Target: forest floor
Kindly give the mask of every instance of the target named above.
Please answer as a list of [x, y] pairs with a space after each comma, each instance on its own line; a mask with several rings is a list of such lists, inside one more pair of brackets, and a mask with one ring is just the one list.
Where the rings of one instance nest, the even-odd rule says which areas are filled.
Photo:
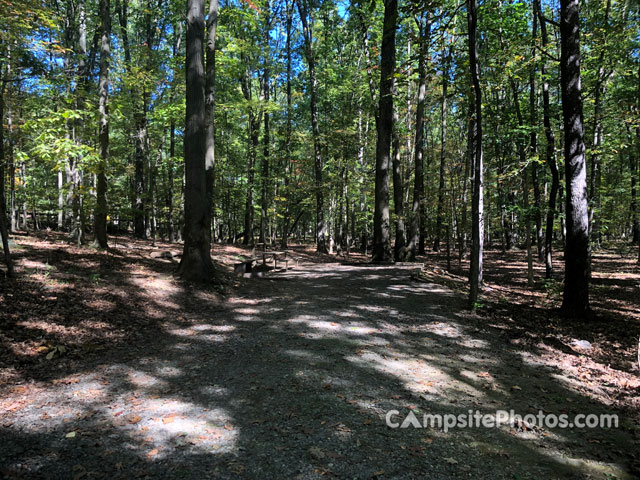
[[[640, 272], [632, 252], [604, 250], [595, 254], [592, 296], [596, 318], [588, 323], [563, 321], [553, 310], [560, 304], [560, 283], [538, 281], [532, 289], [527, 287], [524, 253], [488, 251], [485, 260], [486, 291], [477, 314], [465, 310], [464, 262], [446, 273], [444, 256], [429, 253], [423, 264], [371, 265], [362, 254], [344, 258], [316, 254], [308, 247], [293, 247], [302, 262], [294, 269], [269, 272], [264, 279], [232, 276], [233, 261], [248, 250], [233, 246], [214, 246], [214, 257], [229, 273], [225, 292], [186, 285], [175, 278], [176, 259], [157, 258], [162, 251], [180, 252], [180, 246], [112, 236], [110, 252], [69, 246], [62, 235], [15, 236], [16, 279], [0, 279], [0, 475], [9, 478], [200, 478], [380, 478], [500, 478], [638, 478], [640, 474], [640, 383], [636, 354], [640, 325]], [[513, 409], [518, 414], [618, 414], [619, 428], [555, 429], [518, 423], [497, 428], [388, 428], [385, 413], [397, 409], [400, 422], [412, 411], [421, 422], [423, 413], [466, 415], [470, 409], [487, 414]], [[543, 277], [542, 267], [536, 263], [536, 280]]]

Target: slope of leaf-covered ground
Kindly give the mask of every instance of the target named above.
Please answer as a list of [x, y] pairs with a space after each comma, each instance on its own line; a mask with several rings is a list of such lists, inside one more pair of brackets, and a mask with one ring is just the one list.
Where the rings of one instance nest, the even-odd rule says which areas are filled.
[[[462, 276], [444, 273], [442, 256], [428, 255], [422, 274], [419, 265], [372, 266], [360, 255], [342, 258], [315, 255], [310, 248], [295, 247], [300, 264], [289, 271], [270, 272], [265, 279], [229, 277], [224, 293], [183, 284], [172, 276], [178, 262], [161, 252], [179, 253], [179, 246], [135, 241], [128, 237], [112, 238], [109, 253], [69, 246], [61, 235], [17, 236], [16, 241], [17, 279], [1, 281], [0, 326], [0, 474], [8, 478], [535, 478], [637, 478], [638, 460], [640, 382], [634, 360], [638, 332], [638, 267], [615, 251], [597, 254], [594, 281], [595, 320], [588, 325], [564, 322], [552, 312], [558, 301], [558, 284], [548, 283], [527, 289], [522, 253], [487, 253], [486, 278], [488, 288], [478, 315], [466, 312]], [[385, 413], [393, 408], [401, 413], [465, 414], [470, 410], [491, 414], [499, 409], [560, 414], [617, 413], [621, 422], [617, 429], [548, 429], [518, 424], [512, 427], [460, 429], [390, 429], [384, 422]], [[227, 271], [247, 249], [215, 246], [214, 255]]]

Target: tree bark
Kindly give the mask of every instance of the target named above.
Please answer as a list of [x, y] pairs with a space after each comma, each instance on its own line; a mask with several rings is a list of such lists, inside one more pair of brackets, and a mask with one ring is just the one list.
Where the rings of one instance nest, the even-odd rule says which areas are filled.
[[392, 260], [390, 241], [389, 206], [389, 172], [391, 140], [393, 125], [393, 88], [395, 68], [395, 36], [397, 17], [397, 0], [385, 0], [383, 34], [381, 50], [379, 113], [379, 120], [377, 136], [376, 155], [374, 233], [373, 262], [387, 262]]
[[[527, 286], [532, 287], [534, 283], [533, 276], [533, 263], [532, 252], [531, 229], [531, 216], [529, 198], [529, 191], [527, 169], [526, 146], [523, 138], [518, 138], [517, 143], [520, 160], [520, 167], [522, 170], [522, 181], [523, 201], [525, 221], [525, 244], [527, 259]], [[514, 80], [511, 76], [509, 79], [513, 94], [514, 104], [519, 127], [522, 129], [524, 128], [524, 120], [521, 111], [519, 101], [518, 89]]]
[[538, 121], [537, 112], [537, 94], [535, 78], [536, 69], [536, 49], [538, 22], [535, 6], [533, 6], [532, 15], [532, 35], [531, 54], [533, 62], [529, 78], [529, 94], [530, 122], [531, 129], [530, 136], [530, 140], [531, 156], [535, 158], [531, 163], [531, 181], [533, 189], [534, 199], [534, 210], [537, 256], [539, 261], [543, 261], [543, 238], [542, 219], [541, 196], [538, 175], [538, 167], [537, 154], [538, 148], [537, 133], [536, 129]]
[[415, 259], [418, 247], [422, 221], [421, 210], [424, 193], [424, 115], [426, 92], [426, 64], [431, 32], [431, 16], [427, 11], [423, 25], [422, 18], [416, 18], [419, 31], [418, 64], [418, 93], [416, 107], [416, 113], [414, 151], [414, 184], [411, 214], [411, 221], [408, 247], [411, 261]]
[[[10, 253], [6, 212], [5, 183], [5, 167], [4, 136], [4, 97], [6, 80], [2, 79], [0, 83], [0, 233], [2, 240], [5, 263], [7, 267], [7, 276], [13, 276], [13, 266]], [[3, 69], [0, 61], [0, 76]]]
[[[550, 105], [549, 84], [546, 73], [546, 62], [543, 58], [540, 68], [543, 85], [542, 91], [543, 95], [543, 121], [546, 140], [545, 158], [546, 162], [549, 167], [552, 179], [548, 201], [548, 207], [546, 220], [544, 246], [545, 266], [545, 278], [550, 279], [553, 274], [553, 264], [552, 259], [554, 222], [556, 214], [556, 204], [560, 180], [558, 168], [555, 153], [555, 137], [551, 122]], [[542, 47], [546, 49], [548, 42], [548, 38], [546, 26], [546, 21], [541, 10], [540, 0], [535, 0], [534, 6], [535, 6], [540, 23]]]
[[244, 233], [243, 244], [248, 245], [253, 243], [253, 230], [254, 222], [253, 199], [253, 192], [255, 176], [255, 166], [259, 141], [259, 127], [261, 122], [260, 113], [256, 114], [254, 108], [251, 104], [252, 95], [251, 86], [251, 79], [249, 71], [247, 70], [241, 80], [241, 87], [244, 96], [249, 104], [248, 121], [248, 156], [247, 179], [247, 188], [245, 200]]
[[108, 248], [107, 239], [107, 181], [106, 174], [109, 157], [109, 121], [108, 98], [109, 68], [111, 21], [109, 0], [99, 0], [99, 10], [101, 21], [101, 38], [99, 82], [99, 124], [98, 147], [100, 159], [97, 166], [96, 199], [96, 206], [94, 214], [95, 245], [101, 248]]
[[286, 8], [286, 90], [287, 105], [286, 118], [285, 151], [285, 175], [284, 179], [285, 201], [283, 216], [283, 225], [281, 246], [284, 250], [288, 245], [288, 237], [290, 230], [290, 192], [291, 158], [292, 111], [292, 98], [291, 83], [292, 69], [291, 46], [292, 23], [293, 11], [293, 5], [287, 1]]
[[[267, 108], [264, 113], [263, 159], [262, 166], [261, 191], [261, 207], [260, 230], [260, 243], [266, 243], [266, 237], [268, 206], [269, 174], [270, 136], [270, 115]], [[268, 104], [270, 97], [270, 72], [268, 62], [269, 55], [265, 54], [265, 63], [263, 75], [263, 95], [265, 103]], [[268, 1], [266, 7], [266, 10], [265, 47], [268, 51], [270, 29], [271, 24]]]
[[565, 144], [564, 148], [565, 166], [566, 198], [565, 202], [566, 216], [565, 278], [562, 308], [565, 315], [573, 317], [585, 317], [589, 312], [589, 240], [587, 186], [585, 155], [583, 111], [580, 77], [580, 54], [579, 15], [578, 0], [561, 0], [561, 19], [560, 23], [561, 45], [561, 83]]
[[[403, 207], [404, 197], [402, 171], [401, 166], [400, 143], [400, 137], [397, 130], [399, 122], [399, 116], [396, 108], [394, 108], [393, 119], [394, 123], [393, 130], [392, 147], [393, 157], [392, 174], [394, 194], [395, 233], [394, 252], [394, 261], [404, 261], [407, 255], [405, 244], [406, 244], [406, 236], [404, 218], [404, 209]], [[394, 94], [396, 89], [394, 87]]]
[[206, 216], [205, 223], [210, 232], [212, 231], [213, 199], [215, 176], [214, 170], [215, 164], [215, 125], [214, 121], [215, 107], [215, 86], [216, 70], [215, 59], [216, 37], [218, 18], [219, 4], [218, 0], [210, 0], [208, 16], [207, 17], [207, 33], [205, 59], [205, 122], [206, 126], [205, 151], [206, 201]]
[[589, 196], [590, 200], [589, 211], [589, 235], [591, 244], [599, 245], [600, 235], [599, 217], [596, 213], [600, 206], [600, 199], [599, 188], [601, 177], [601, 157], [600, 150], [604, 132], [604, 127], [602, 123], [602, 101], [605, 93], [606, 83], [609, 74], [605, 72], [605, 53], [607, 49], [607, 31], [611, 4], [611, 0], [607, 0], [604, 13], [603, 40], [598, 60], [598, 70], [596, 80], [594, 95], [593, 135], [590, 176], [589, 181]]
[[322, 150], [318, 118], [317, 81], [315, 67], [315, 54], [313, 48], [313, 32], [312, 34], [313, 20], [307, 0], [299, 0], [297, 4], [302, 23], [305, 51], [308, 67], [311, 119], [314, 144], [314, 162], [316, 205], [316, 237], [317, 251], [323, 253], [328, 253], [327, 242], [327, 226], [324, 215], [323, 171], [324, 161], [322, 155]]
[[433, 250], [437, 252], [440, 248], [444, 207], [445, 173], [446, 149], [447, 119], [447, 96], [448, 84], [449, 54], [445, 55], [445, 51], [443, 47], [442, 82], [441, 122], [441, 144], [439, 174], [438, 199], [436, 221], [436, 234], [434, 242]]
[[470, 290], [469, 303], [471, 310], [476, 308], [482, 282], [483, 268], [484, 219], [483, 210], [483, 161], [482, 138], [482, 96], [479, 79], [479, 71], [477, 43], [477, 0], [467, 0], [467, 7], [469, 60], [471, 75], [471, 81], [473, 89], [473, 112], [471, 132], [473, 141], [472, 148], [472, 170], [473, 174], [472, 185], [473, 189], [472, 204], [472, 244], [470, 268]]
[[205, 168], [206, 141], [205, 106], [204, 39], [205, 29], [204, 0], [187, 0], [186, 29], [186, 124], [184, 138], [185, 172], [186, 181], [184, 194], [185, 205], [184, 250], [178, 271], [183, 279], [204, 282], [213, 280], [214, 270], [210, 255], [210, 231], [206, 223], [207, 215]]

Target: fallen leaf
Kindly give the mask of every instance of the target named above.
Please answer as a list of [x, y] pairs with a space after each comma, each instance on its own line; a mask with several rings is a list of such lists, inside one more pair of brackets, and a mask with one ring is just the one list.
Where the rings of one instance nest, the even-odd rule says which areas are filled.
[[135, 415], [129, 419], [129, 423], [131, 424], [135, 424], [141, 421], [142, 419], [140, 416], [136, 415]]
[[64, 436], [67, 438], [74, 438], [76, 436], [76, 432], [74, 431], [72, 431], [68, 433]]
[[233, 425], [231, 425], [228, 421], [224, 426], [225, 429], [229, 431], [232, 431], [233, 429]]
[[452, 465], [454, 464], [458, 464], [458, 461], [455, 459], [451, 457], [446, 457], [448, 458], [444, 458], [444, 459], [447, 463]]
[[156, 456], [159, 452], [159, 449], [155, 448], [147, 453], [147, 458], [152, 458]]

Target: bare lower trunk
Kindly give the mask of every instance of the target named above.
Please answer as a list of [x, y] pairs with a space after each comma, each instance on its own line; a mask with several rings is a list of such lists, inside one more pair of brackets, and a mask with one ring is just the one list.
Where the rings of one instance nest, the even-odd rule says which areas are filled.
[[423, 220], [421, 216], [424, 192], [424, 115], [426, 92], [426, 65], [431, 26], [429, 13], [427, 13], [424, 19], [420, 18], [416, 19], [420, 31], [419, 34], [420, 41], [419, 48], [418, 71], [418, 95], [416, 107], [415, 137], [414, 148], [414, 169], [415, 169], [410, 231], [408, 249], [410, 253], [410, 259], [414, 260], [418, 250], [421, 228]]
[[373, 262], [386, 262], [392, 260], [390, 241], [389, 208], [389, 172], [391, 139], [393, 127], [393, 78], [395, 70], [395, 35], [397, 15], [397, 0], [385, 0], [385, 7], [383, 33], [381, 52], [381, 71], [379, 106], [379, 118], [376, 149], [375, 196], [374, 221], [374, 237]]
[[473, 124], [471, 129], [473, 141], [472, 156], [473, 187], [472, 210], [472, 245], [470, 269], [470, 289], [469, 304], [472, 309], [476, 308], [482, 283], [483, 271], [484, 214], [483, 209], [483, 161], [482, 138], [482, 97], [479, 79], [479, 70], [477, 50], [477, 5], [476, 0], [467, 0], [468, 10], [468, 33], [470, 68], [474, 97], [474, 107]]
[[322, 150], [319, 126], [317, 91], [318, 89], [315, 68], [315, 53], [313, 47], [313, 19], [310, 10], [311, 7], [306, 0], [302, 0], [297, 3], [303, 27], [303, 33], [306, 57], [308, 68], [311, 119], [314, 147], [314, 163], [315, 185], [316, 207], [316, 224], [315, 233], [316, 237], [317, 251], [323, 253], [328, 253], [327, 244], [327, 224], [324, 215], [324, 200], [323, 171], [324, 161], [322, 155]]
[[109, 156], [109, 123], [108, 100], [109, 64], [111, 27], [109, 0], [100, 0], [101, 36], [100, 70], [99, 79], [99, 112], [100, 118], [98, 143], [100, 159], [98, 163], [96, 189], [96, 206], [94, 214], [95, 245], [101, 248], [107, 248], [107, 182], [106, 173]]
[[179, 272], [183, 279], [197, 281], [213, 281], [214, 271], [210, 255], [210, 231], [206, 224], [207, 213], [205, 170], [206, 137], [205, 126], [205, 106], [204, 41], [205, 25], [203, 0], [187, 0], [186, 43], [186, 125], [184, 137], [185, 171], [185, 219], [183, 256], [180, 263]]
[[561, 0], [561, 20], [560, 24], [561, 42], [561, 80], [565, 143], [566, 219], [565, 274], [562, 309], [567, 316], [584, 318], [589, 313], [589, 253], [587, 183], [585, 155], [583, 115], [583, 106], [580, 81], [579, 13], [577, 0]]

